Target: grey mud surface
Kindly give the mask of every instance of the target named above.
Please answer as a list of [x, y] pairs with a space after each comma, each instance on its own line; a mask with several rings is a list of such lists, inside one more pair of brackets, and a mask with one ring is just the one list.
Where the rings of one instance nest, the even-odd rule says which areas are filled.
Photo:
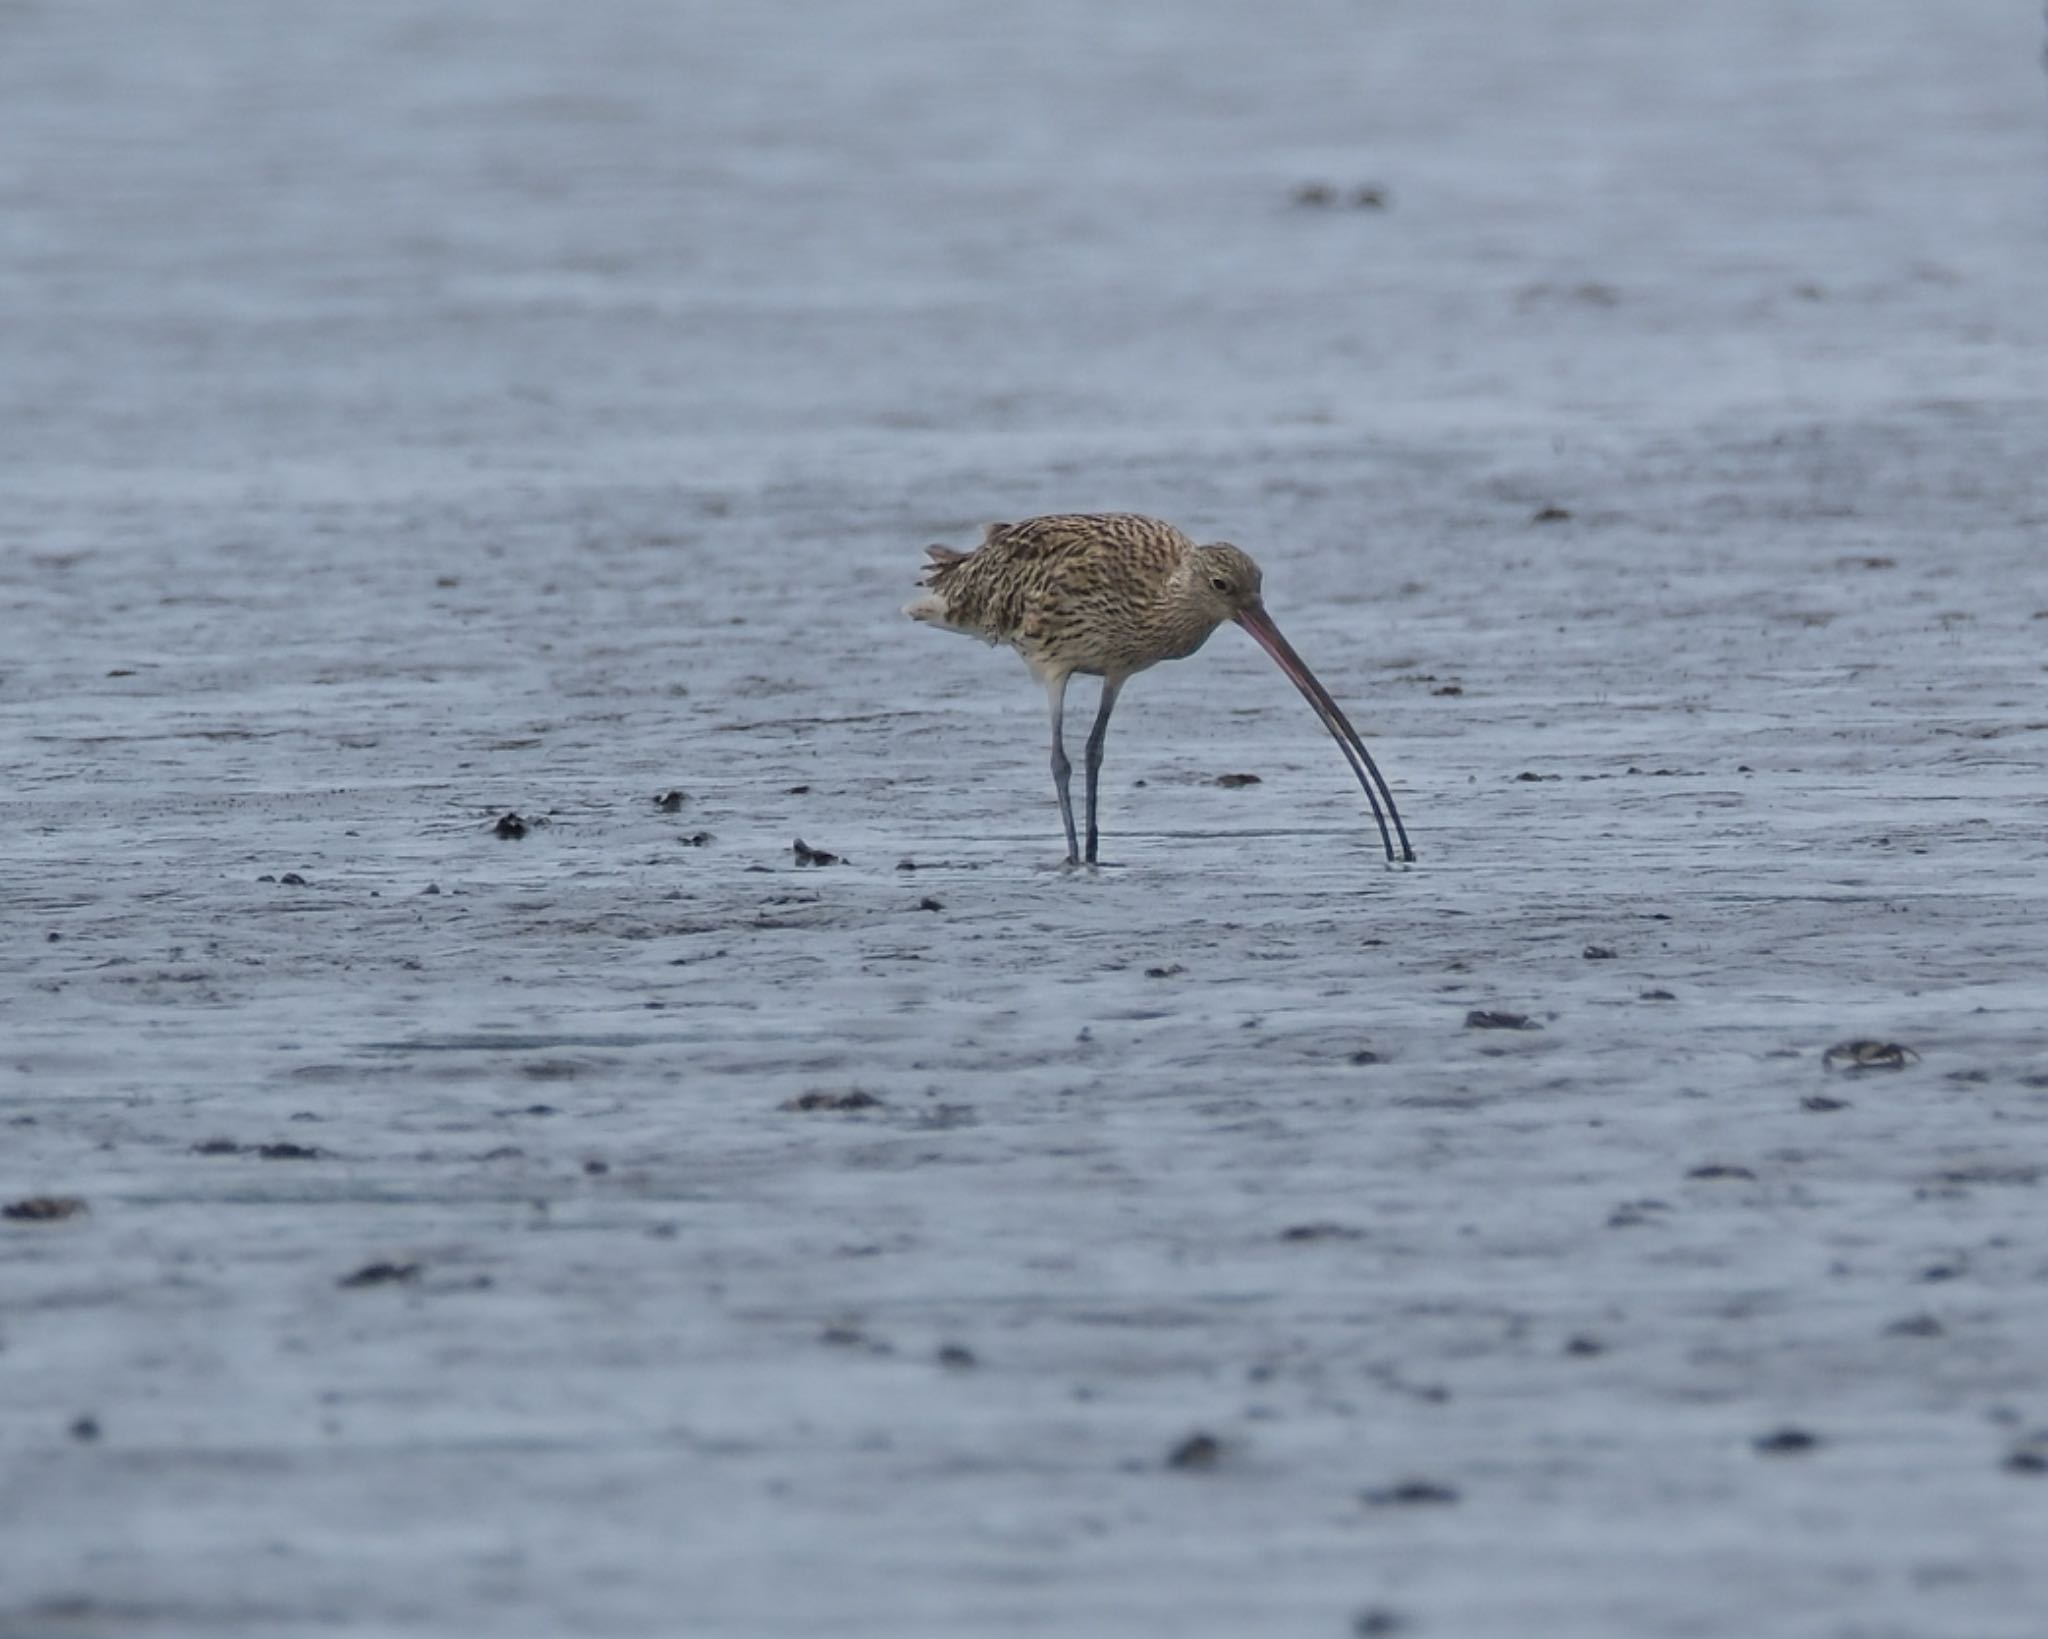
[[[0, 2], [0, 1172], [7, 1199], [78, 1197], [73, 1217], [0, 1220], [0, 1635], [1467, 1636], [2034, 1639], [2048, 1610], [2048, 698], [2040, 19], [2029, 6], [1588, 0], [1018, 6]], [[1422, 860], [1390, 872], [1333, 748], [1271, 665], [1234, 631], [1130, 688], [1109, 747], [1105, 871], [1062, 873], [1039, 695], [1014, 659], [900, 620], [923, 546], [1038, 510], [1148, 509], [1261, 556], [1273, 612], [1359, 723], [1399, 794]], [[1902, 1068], [1829, 1069], [1825, 1050], [1858, 1037], [1912, 1049]]]

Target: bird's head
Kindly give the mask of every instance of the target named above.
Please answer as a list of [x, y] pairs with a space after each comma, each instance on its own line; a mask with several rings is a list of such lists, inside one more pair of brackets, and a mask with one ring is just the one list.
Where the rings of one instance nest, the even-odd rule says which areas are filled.
[[1254, 560], [1239, 548], [1225, 542], [1197, 547], [1190, 558], [1189, 597], [1214, 624], [1238, 618], [1245, 610], [1261, 608], [1262, 573]]

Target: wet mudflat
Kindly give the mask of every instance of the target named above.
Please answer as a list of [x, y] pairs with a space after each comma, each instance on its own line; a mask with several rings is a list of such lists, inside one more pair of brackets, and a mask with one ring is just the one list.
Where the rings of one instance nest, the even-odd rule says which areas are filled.
[[[0, 1633], [1209, 1634], [2031, 1636], [2048, 1593], [2048, 1259], [2040, 1237], [2048, 1153], [2048, 604], [2035, 20], [1886, 2], [1854, 21], [1747, 2], [1657, 19], [1618, 3], [1304, 9], [1290, 26], [1226, 5], [957, 17], [939, 8], [290, 8], [0, 9], [0, 125], [10, 157], [0, 491], [0, 911]], [[1150, 510], [1260, 556], [1272, 610], [1373, 746], [1422, 857], [1392, 871], [1338, 754], [1282, 677], [1235, 631], [1130, 686], [1111, 734], [1102, 871], [1063, 872], [1039, 693], [1013, 658], [900, 620], [926, 542], [971, 546], [988, 520], [1096, 506]]]

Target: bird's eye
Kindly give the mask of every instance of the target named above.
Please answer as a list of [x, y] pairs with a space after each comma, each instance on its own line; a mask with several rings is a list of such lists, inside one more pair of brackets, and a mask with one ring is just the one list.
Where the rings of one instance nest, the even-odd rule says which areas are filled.
[[1226, 578], [1218, 576], [1211, 579], [1211, 585], [1214, 590], [1225, 593], [1230, 592], [1230, 585]]

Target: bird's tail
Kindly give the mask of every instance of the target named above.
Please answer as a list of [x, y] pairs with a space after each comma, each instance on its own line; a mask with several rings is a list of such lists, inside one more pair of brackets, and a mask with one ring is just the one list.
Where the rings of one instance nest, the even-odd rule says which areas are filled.
[[941, 626], [951, 625], [950, 612], [943, 590], [945, 582], [957, 567], [969, 555], [942, 545], [933, 545], [926, 548], [929, 560], [919, 584], [928, 589], [924, 595], [905, 606], [904, 613], [913, 619]]
[[941, 586], [951, 570], [969, 555], [943, 545], [934, 544], [925, 549], [930, 561], [925, 570], [921, 584], [935, 589]]

